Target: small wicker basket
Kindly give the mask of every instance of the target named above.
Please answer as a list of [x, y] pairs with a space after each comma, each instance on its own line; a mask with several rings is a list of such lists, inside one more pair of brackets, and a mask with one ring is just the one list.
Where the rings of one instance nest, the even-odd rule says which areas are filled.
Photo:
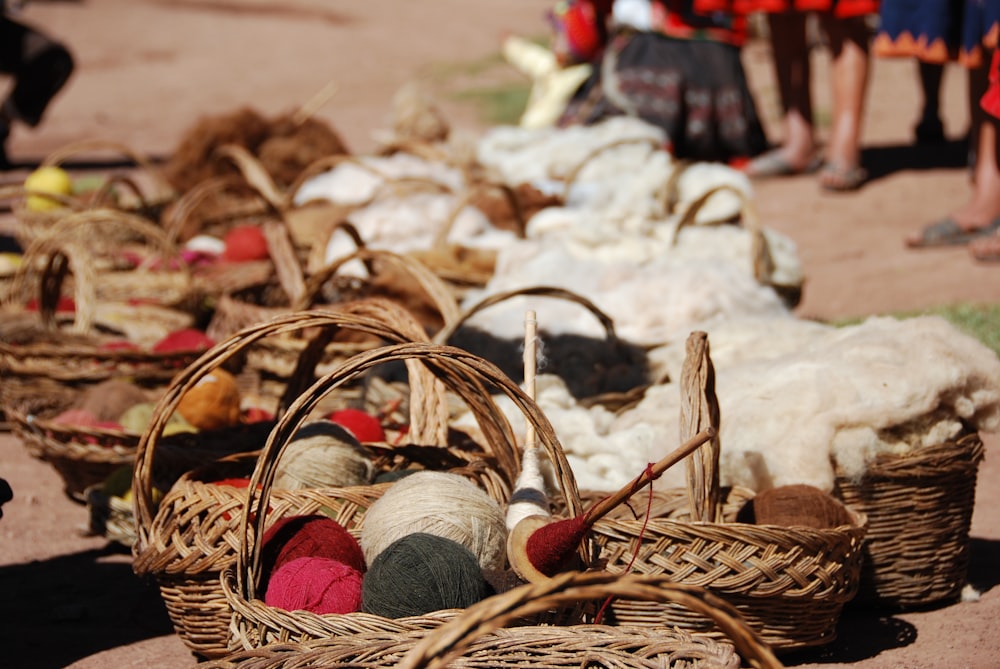
[[[600, 549], [600, 558], [612, 573], [636, 572], [668, 576], [674, 582], [702, 586], [736, 606], [751, 627], [778, 652], [830, 643], [836, 636], [836, 629], [843, 607], [858, 591], [862, 558], [862, 545], [868, 521], [863, 514], [848, 509], [852, 524], [828, 529], [758, 525], [723, 520], [722, 493], [718, 481], [719, 444], [714, 439], [688, 458], [688, 498], [692, 516], [686, 520], [666, 518], [603, 519], [594, 526], [594, 538]], [[709, 357], [707, 335], [695, 331], [689, 338], [682, 380], [682, 428], [692, 433], [709, 425], [718, 428], [718, 405], [714, 395], [714, 374]], [[703, 617], [669, 606], [638, 602], [612, 602], [609, 619], [626, 626], [678, 627], [712, 634], [713, 624]]]
[[978, 434], [973, 433], [905, 455], [885, 456], [870, 464], [863, 480], [854, 481], [838, 473], [834, 491], [852, 508], [867, 515], [869, 527], [865, 540], [858, 603], [900, 609], [957, 602], [966, 583], [969, 559], [969, 534], [974, 505], [978, 468], [984, 456], [984, 446]]

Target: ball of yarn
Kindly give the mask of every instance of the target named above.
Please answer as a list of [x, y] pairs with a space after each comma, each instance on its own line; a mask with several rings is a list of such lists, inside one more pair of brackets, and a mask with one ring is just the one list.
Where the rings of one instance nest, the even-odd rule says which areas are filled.
[[361, 609], [365, 612], [389, 618], [417, 616], [444, 609], [465, 608], [495, 593], [484, 577], [476, 556], [466, 547], [450, 539], [424, 533], [414, 533], [403, 537], [390, 544], [371, 563], [363, 581]]
[[420, 532], [451, 539], [471, 550], [476, 557], [482, 569], [501, 569], [505, 561], [507, 532], [503, 510], [497, 502], [469, 480], [457, 474], [424, 470], [416, 472], [392, 484], [380, 498], [373, 503], [366, 513], [359, 541], [369, 565], [390, 544], [406, 535]]
[[170, 332], [154, 344], [152, 348], [152, 352], [165, 353], [188, 351], [193, 352], [206, 350], [214, 346], [216, 342], [202, 331], [195, 328], [184, 328]]
[[89, 411], [100, 421], [119, 421], [121, 415], [131, 407], [149, 400], [147, 392], [136, 384], [122, 379], [109, 379], [93, 385], [83, 391], [76, 403], [77, 408]]
[[[142, 402], [129, 408], [119, 416], [118, 421], [127, 432], [134, 433], [144, 433], [153, 417], [157, 404], [152, 402]], [[162, 436], [168, 436], [179, 433], [188, 432], [186, 433], [197, 432], [197, 429], [181, 416], [178, 412], [174, 412], [168, 419], [163, 429]]]
[[368, 453], [347, 429], [329, 420], [319, 419], [305, 424], [297, 431], [276, 463], [273, 485], [278, 488], [295, 490], [307, 488], [330, 487], [344, 487], [370, 484], [374, 471], [374, 465]]
[[806, 484], [791, 484], [762, 491], [755, 495], [740, 511], [737, 517], [737, 521], [761, 525], [773, 525], [785, 527], [806, 527], [816, 529], [832, 529], [840, 526], [853, 524], [851, 517], [845, 506], [824, 490]]
[[319, 614], [342, 614], [356, 612], [360, 608], [363, 576], [356, 569], [332, 559], [320, 557], [302, 557], [290, 561], [274, 572], [270, 580], [265, 597], [265, 604], [290, 611], [303, 610]]
[[241, 395], [235, 376], [222, 369], [216, 369], [203, 377], [182, 396], [177, 406], [177, 413], [199, 430], [216, 430], [235, 426], [241, 422]]
[[260, 226], [249, 224], [234, 227], [225, 233], [223, 240], [224, 248], [222, 255], [223, 259], [232, 262], [240, 262], [269, 259], [270, 255], [267, 240]]
[[260, 565], [263, 583], [268, 583], [271, 576], [286, 563], [302, 557], [323, 557], [345, 564], [363, 574], [367, 569], [363, 554], [357, 541], [342, 525], [327, 516], [313, 514], [286, 517], [278, 521], [266, 530], [262, 540]]
[[361, 442], [383, 442], [386, 438], [384, 430], [378, 418], [358, 409], [347, 408], [334, 411], [328, 416], [330, 420], [345, 427]]

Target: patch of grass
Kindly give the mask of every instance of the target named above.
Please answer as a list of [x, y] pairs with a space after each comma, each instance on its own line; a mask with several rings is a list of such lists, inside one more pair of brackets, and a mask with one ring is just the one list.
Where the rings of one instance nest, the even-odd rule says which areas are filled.
[[[958, 329], [977, 339], [1000, 355], [1000, 304], [981, 304], [959, 303], [918, 310], [894, 312], [888, 315], [898, 318], [907, 318], [925, 315], [937, 315], [947, 320]], [[833, 324], [840, 326], [856, 324], [864, 319], [858, 318], [840, 321]]]
[[489, 87], [471, 88], [456, 92], [451, 96], [456, 100], [474, 105], [480, 117], [485, 121], [492, 124], [507, 125], [516, 124], [524, 110], [530, 93], [530, 83], [513, 83]]

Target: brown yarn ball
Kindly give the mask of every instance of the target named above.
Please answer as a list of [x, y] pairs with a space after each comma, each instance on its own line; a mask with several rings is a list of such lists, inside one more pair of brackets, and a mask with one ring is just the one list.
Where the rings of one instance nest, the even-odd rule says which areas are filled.
[[136, 405], [149, 401], [150, 397], [146, 390], [129, 381], [118, 379], [109, 379], [89, 387], [82, 392], [75, 407], [90, 412], [97, 420], [102, 422], [117, 421], [127, 410]]
[[760, 492], [741, 509], [737, 521], [762, 525], [772, 525], [786, 527], [796, 526], [817, 529], [831, 529], [853, 523], [849, 512], [845, 506], [829, 494], [813, 486], [804, 484], [794, 484], [773, 488]]

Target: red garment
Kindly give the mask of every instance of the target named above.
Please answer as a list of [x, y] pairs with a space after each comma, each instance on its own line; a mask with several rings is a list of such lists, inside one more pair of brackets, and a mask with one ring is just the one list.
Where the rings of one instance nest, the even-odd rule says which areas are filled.
[[794, 11], [803, 12], [815, 11], [820, 12], [832, 12], [837, 18], [848, 18], [878, 13], [879, 7], [879, 0], [733, 0], [734, 7], [737, 12], [748, 13], [755, 11], [769, 13], [778, 13]]
[[993, 54], [989, 74], [989, 84], [987, 89], [980, 102], [983, 110], [995, 117], [1000, 118], [1000, 49], [996, 49]]

